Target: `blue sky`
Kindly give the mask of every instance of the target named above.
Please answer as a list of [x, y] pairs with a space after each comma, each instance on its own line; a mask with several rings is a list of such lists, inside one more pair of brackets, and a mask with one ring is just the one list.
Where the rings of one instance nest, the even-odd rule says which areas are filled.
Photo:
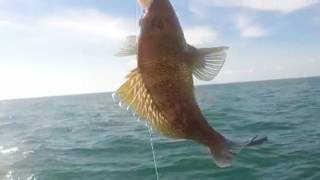
[[[116, 89], [124, 80], [124, 76], [136, 66], [134, 57], [124, 58], [118, 58], [113, 56], [120, 47], [126, 36], [138, 32], [137, 20], [141, 11], [134, 0], [0, 0], [0, 99], [5, 99], [31, 97], [111, 91]], [[320, 0], [176, 0], [172, 0], [185, 32], [187, 40], [192, 44], [201, 47], [225, 45], [230, 46], [227, 62], [218, 77], [210, 83], [222, 83], [311, 76], [320, 76]], [[198, 85], [205, 82], [197, 82]]]

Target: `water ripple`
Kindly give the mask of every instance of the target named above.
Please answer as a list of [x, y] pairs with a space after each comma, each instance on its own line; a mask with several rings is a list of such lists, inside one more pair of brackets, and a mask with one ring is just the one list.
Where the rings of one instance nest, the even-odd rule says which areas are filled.
[[[207, 86], [197, 88], [197, 93], [204, 115], [214, 127], [228, 137], [234, 137], [238, 139], [249, 138], [255, 135], [267, 135], [270, 141], [259, 147], [244, 150], [236, 159], [233, 167], [224, 169], [219, 168], [215, 165], [207, 147], [195, 143], [191, 141], [175, 141], [166, 138], [157, 133], [153, 136], [154, 147], [157, 157], [157, 161], [160, 179], [173, 180], [179, 179], [224, 180], [244, 179], [261, 180], [282, 180], [301, 179], [316, 180], [320, 179], [320, 140], [320, 125], [319, 121], [320, 113], [320, 79], [291, 80]], [[143, 180], [155, 179], [153, 156], [150, 148], [148, 131], [143, 122], [138, 122], [129, 112], [114, 105], [111, 94], [88, 95], [33, 99], [16, 101], [8, 101], [0, 103], [0, 179], [9, 180], [25, 179], [30, 180], [42, 179], [49, 180], [69, 179], [84, 180], [118, 179]]]

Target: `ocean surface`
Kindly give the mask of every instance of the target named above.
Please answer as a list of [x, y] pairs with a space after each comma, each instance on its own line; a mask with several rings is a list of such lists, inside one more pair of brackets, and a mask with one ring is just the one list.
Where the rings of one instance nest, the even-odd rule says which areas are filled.
[[[164, 137], [155, 132], [152, 134], [160, 179], [167, 180], [293, 180], [320, 180], [320, 78], [306, 78], [304, 79], [282, 80], [206, 86], [197, 87], [197, 98], [207, 120], [218, 130], [230, 139], [248, 139], [256, 135], [267, 135], [269, 139], [267, 143], [255, 148], [243, 150], [237, 157], [233, 167], [224, 169], [218, 168], [214, 163], [206, 147], [194, 143], [190, 141], [175, 141]], [[0, 180], [151, 180], [156, 179], [148, 129], [143, 121], [139, 121], [127, 111], [114, 103], [110, 93], [5, 101], [0, 101]]]

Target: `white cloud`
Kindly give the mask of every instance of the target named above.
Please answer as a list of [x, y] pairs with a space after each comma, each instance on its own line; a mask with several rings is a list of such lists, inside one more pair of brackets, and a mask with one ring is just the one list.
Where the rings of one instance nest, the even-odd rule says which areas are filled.
[[70, 94], [76, 94], [92, 92], [103, 91], [111, 90], [110, 84], [120, 85], [120, 78], [110, 78], [114, 73], [106, 68], [106, 72], [102, 72], [99, 70], [95, 70], [101, 72], [95, 72], [94, 70], [81, 72], [71, 69], [68, 71], [62, 71], [58, 69], [52, 68], [36, 68], [32, 66], [4, 65], [2, 64], [0, 67], [0, 77], [1, 87], [0, 100], [5, 99], [19, 98], [48, 96]]
[[80, 11], [70, 11], [63, 15], [46, 18], [42, 21], [51, 27], [57, 28], [75, 33], [79, 33], [83, 34], [96, 36], [102, 38], [114, 40], [122, 40], [126, 36], [131, 33], [135, 32], [135, 24], [133, 20], [128, 20], [128, 19], [112, 17], [102, 13], [95, 10], [84, 10]]
[[241, 15], [237, 17], [236, 16], [235, 23], [237, 28], [240, 32], [242, 37], [251, 38], [255, 38], [265, 36], [267, 33], [265, 29], [263, 28], [262, 27], [259, 23], [255, 22], [250, 18], [246, 16]]
[[188, 5], [190, 12], [197, 16], [198, 18], [202, 18], [206, 17], [206, 16], [208, 13], [208, 11], [205, 5], [206, 4], [200, 3], [198, 2], [200, 1], [189, 0], [188, 3]]
[[319, 0], [200, 0], [201, 2], [214, 6], [222, 6], [233, 7], [231, 6], [239, 7], [243, 7], [250, 8], [263, 11], [275, 11], [287, 13], [302, 9], [313, 5], [319, 3]]
[[196, 26], [194, 27], [190, 27], [185, 29], [184, 32], [188, 43], [194, 45], [203, 45], [211, 43], [213, 43], [217, 40], [218, 36], [218, 33], [214, 30], [211, 28], [207, 26]]
[[0, 20], [0, 27], [9, 25], [10, 22], [7, 20]]
[[312, 58], [308, 61], [312, 64], [314, 64], [319, 63], [318, 59], [314, 58]]
[[54, 95], [84, 93], [102, 91], [109, 91], [118, 88], [123, 80], [127, 72], [131, 70], [132, 66], [126, 66], [127, 60], [114, 57], [114, 55], [120, 47], [122, 42], [128, 34], [135, 30], [134, 20], [118, 17], [114, 17], [96, 10], [77, 9], [77, 10], [60, 12], [50, 15], [50, 17], [34, 17], [30, 16], [26, 17], [16, 16], [13, 18], [0, 19], [5, 28], [0, 28], [0, 87], [0, 99], [46, 96]]
[[[267, 43], [262, 46], [250, 45], [231, 46], [231, 48], [228, 52], [228, 57], [226, 63], [221, 72], [217, 77], [214, 82], [222, 83], [229, 82], [254, 81], [272, 79], [278, 79], [299, 77], [316, 76], [320, 75], [319, 69], [320, 65], [319, 57], [317, 53], [312, 51], [309, 44], [301, 47], [301, 45], [285, 47], [277, 44], [269, 44]], [[288, 53], [291, 49], [295, 53]]]

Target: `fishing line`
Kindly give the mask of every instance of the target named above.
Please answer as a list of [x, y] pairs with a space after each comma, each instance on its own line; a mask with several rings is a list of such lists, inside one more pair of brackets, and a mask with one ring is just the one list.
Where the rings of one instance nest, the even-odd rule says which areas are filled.
[[150, 126], [147, 125], [149, 124], [146, 124], [147, 126], [150, 138], [150, 144], [152, 151], [153, 156], [154, 166], [155, 171], [157, 180], [159, 180], [159, 176], [157, 163], [155, 150], [154, 147], [153, 139], [152, 134], [152, 130]]
[[[159, 176], [157, 162], [155, 150], [153, 140], [152, 133], [152, 129], [148, 124], [147, 122], [146, 125], [146, 126], [148, 130], [150, 140], [150, 144], [152, 152], [153, 158], [154, 167], [156, 176], [156, 179], [159, 180]], [[140, 8], [138, 4], [136, 3], [135, 9], [136, 9], [135, 16], [136, 14], [136, 19], [138, 23], [136, 23], [135, 29], [137, 37], [138, 38], [139, 34], [140, 24], [139, 26], [140, 22], [140, 17], [141, 19], [144, 14], [140, 15], [141, 11], [140, 13]], [[143, 13], [145, 13], [144, 11]], [[136, 40], [138, 41], [138, 39]]]
[[[135, 6], [136, 4], [135, 9], [135, 14], [137, 22], [138, 22], [139, 22], [139, 6], [136, 1]], [[138, 35], [139, 26], [138, 23], [136, 23], [135, 26], [135, 32], [136, 30], [135, 34]]]

